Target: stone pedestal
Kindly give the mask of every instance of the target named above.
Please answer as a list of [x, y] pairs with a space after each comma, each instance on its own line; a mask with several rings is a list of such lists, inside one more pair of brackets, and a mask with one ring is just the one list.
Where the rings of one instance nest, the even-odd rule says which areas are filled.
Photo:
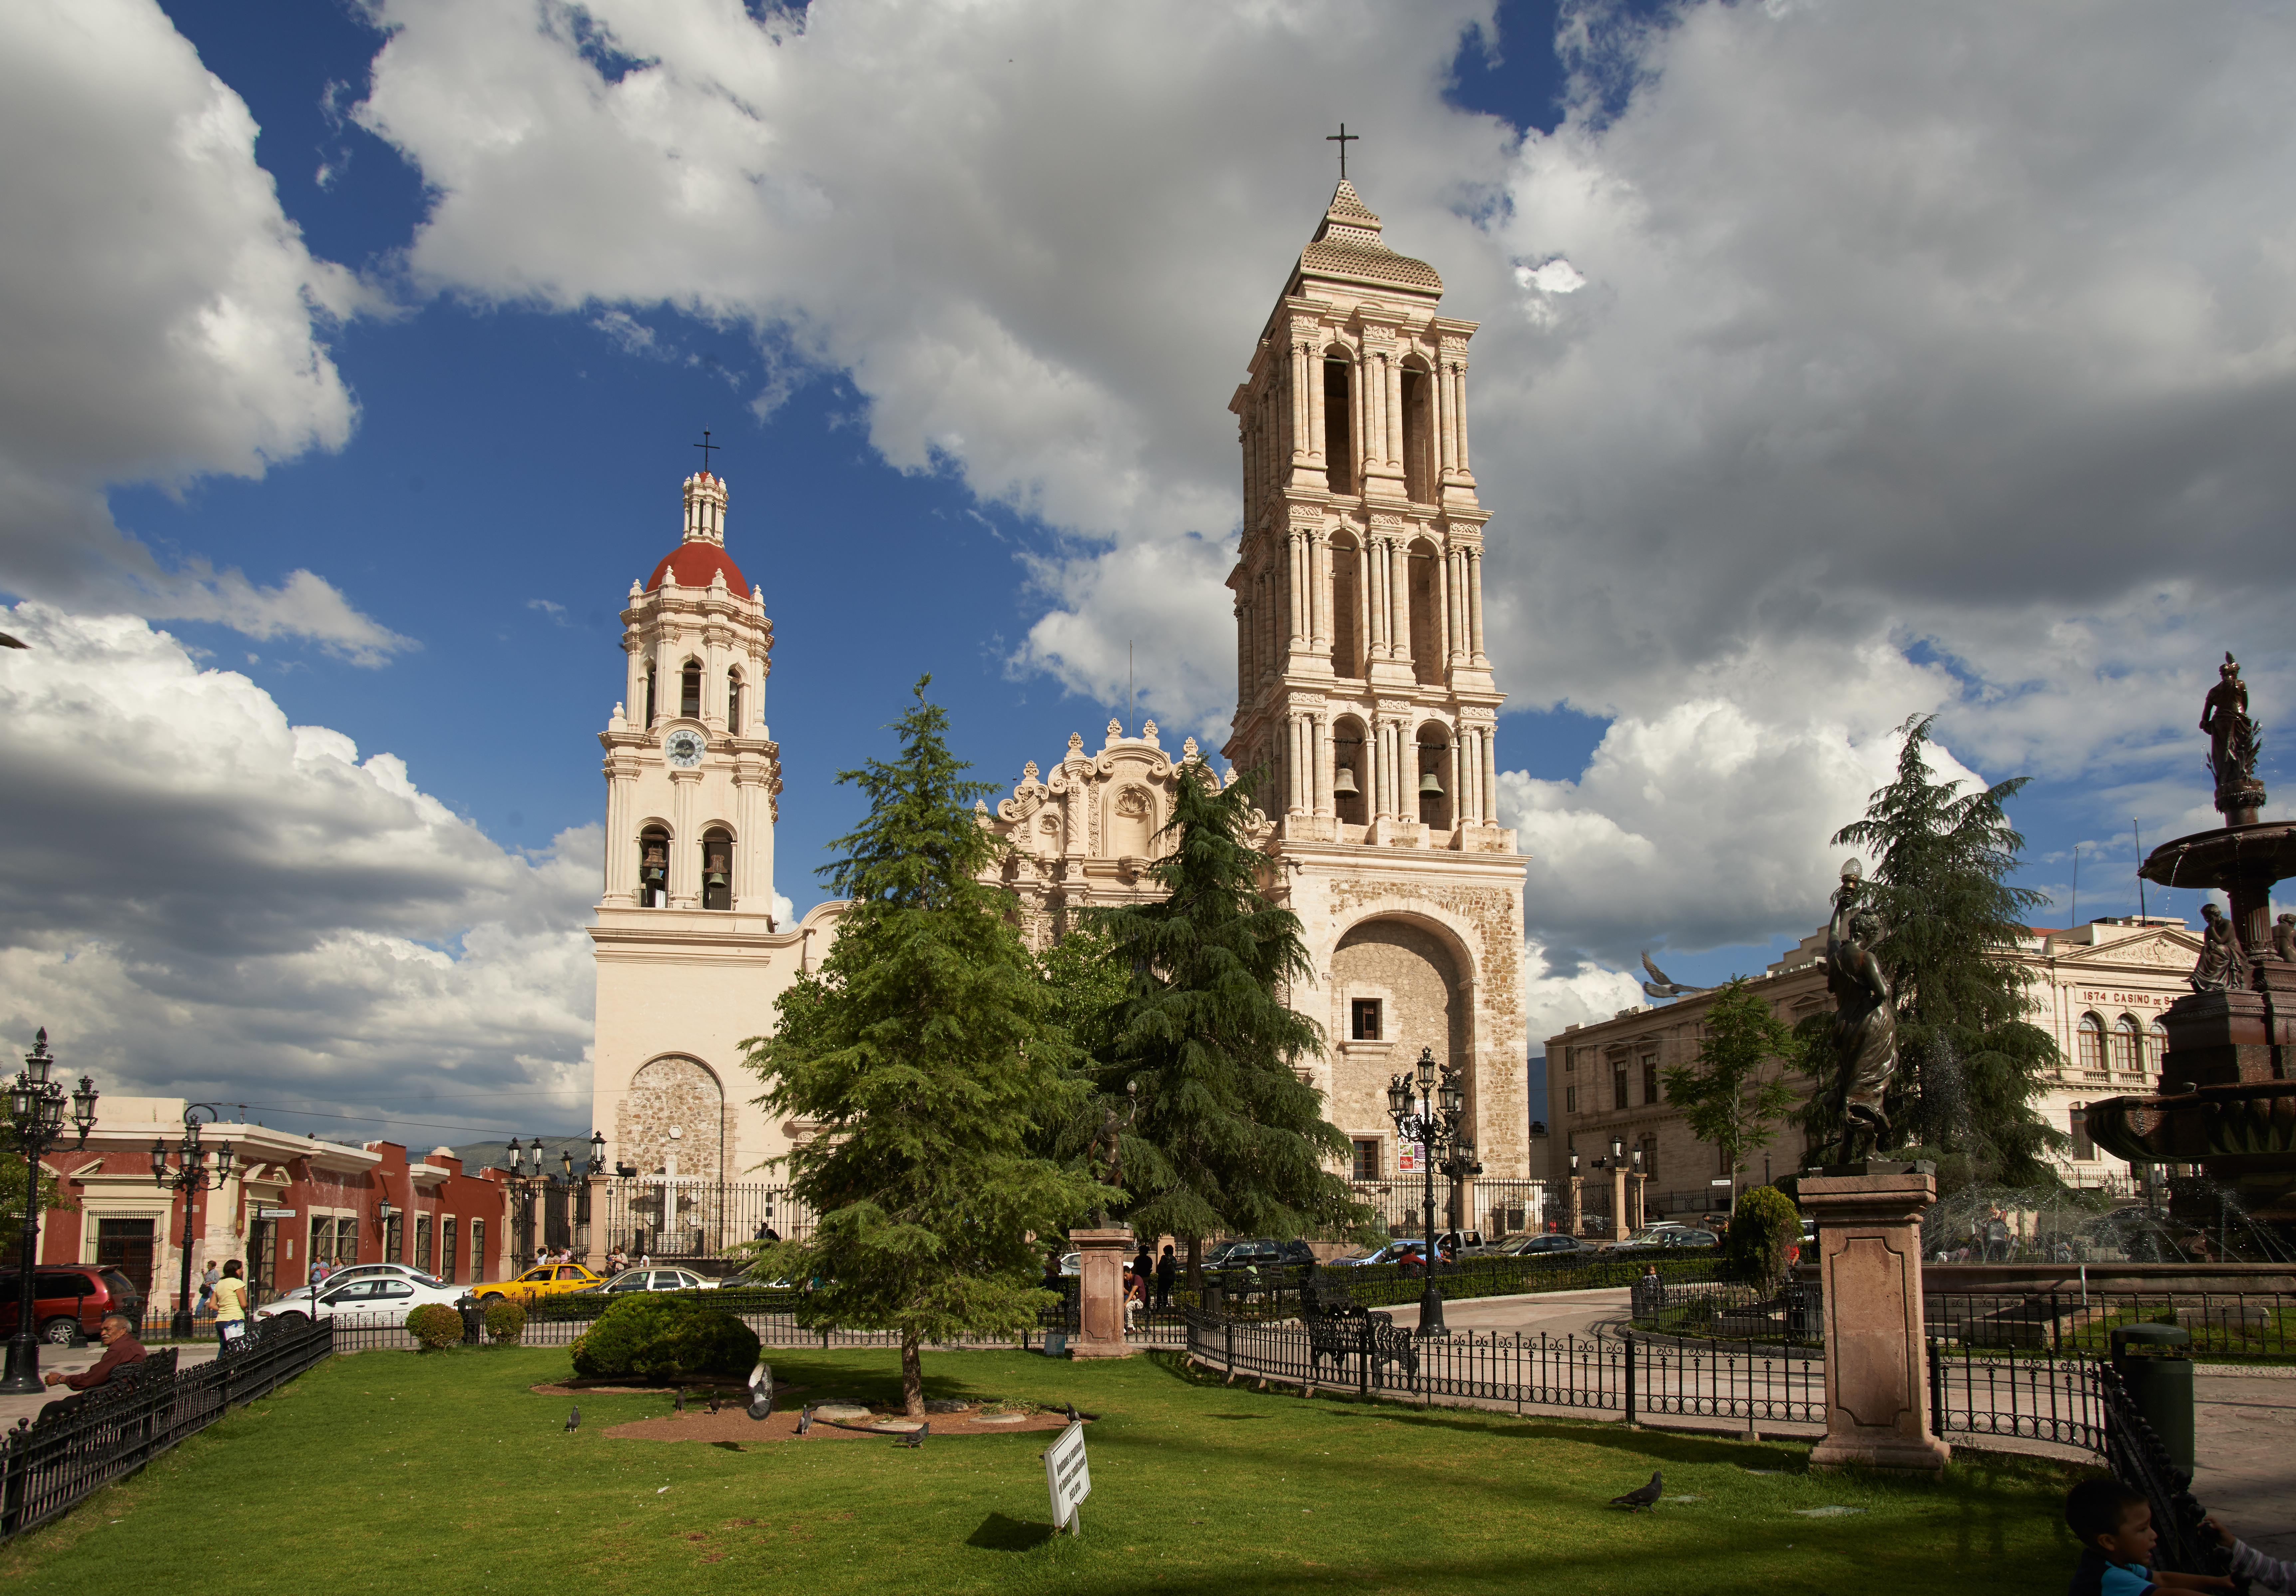
[[1133, 1354], [1124, 1337], [1122, 1270], [1135, 1243], [1132, 1232], [1125, 1227], [1076, 1229], [1070, 1232], [1070, 1243], [1081, 1255], [1079, 1330], [1070, 1345], [1074, 1358], [1128, 1357]]
[[1811, 1455], [1813, 1469], [1847, 1466], [1933, 1474], [1944, 1468], [1949, 1448], [1930, 1433], [1920, 1241], [1920, 1216], [1937, 1198], [1934, 1175], [1909, 1166], [1875, 1162], [1828, 1170], [1800, 1180], [1798, 1200], [1820, 1224], [1828, 1433]]
[[1582, 1177], [1575, 1174], [1568, 1177], [1565, 1230], [1574, 1237], [1584, 1235]]

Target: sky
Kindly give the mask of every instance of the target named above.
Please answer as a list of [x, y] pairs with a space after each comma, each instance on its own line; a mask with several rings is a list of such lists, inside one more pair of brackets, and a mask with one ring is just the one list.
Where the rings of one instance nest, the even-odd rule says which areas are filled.
[[38, 1026], [106, 1091], [244, 1103], [272, 1125], [426, 1144], [583, 1129], [603, 794], [595, 739], [621, 690], [619, 607], [678, 534], [678, 488], [707, 428], [729, 489], [728, 549], [763, 593], [777, 640], [765, 709], [784, 764], [775, 888], [801, 912], [858, 803], [834, 773], [889, 748], [885, 727], [926, 672], [980, 777], [1004, 782], [1120, 716], [1218, 745], [1230, 706], [1237, 464], [1228, 394], [1336, 176], [1328, 135], [1348, 123], [1350, 174], [1396, 246], [1443, 273], [1446, 313], [1478, 321], [1467, 399], [1488, 529], [1487, 632], [1503, 689], [1501, 814], [1522, 837], [1532, 1038], [1641, 1001], [1639, 955], [1693, 983], [1754, 971], [1817, 924], [1841, 853], [1826, 842], [1890, 773], [1906, 717], [1932, 714], [1945, 774], [2031, 781], [2012, 806], [2048, 924], [2082, 916], [2136, 912], [2135, 848], [2212, 824], [2196, 717], [2223, 651], [2240, 655], [2280, 787], [2296, 401], [2296, 19], [2284, 5], [1773, 0], [1767, 4], [1061, 4], [829, 0], [796, 11], [727, 0], [22, 0], [0, 15], [0, 581], [21, 651], [0, 651], [0, 1037], [20, 1050]]

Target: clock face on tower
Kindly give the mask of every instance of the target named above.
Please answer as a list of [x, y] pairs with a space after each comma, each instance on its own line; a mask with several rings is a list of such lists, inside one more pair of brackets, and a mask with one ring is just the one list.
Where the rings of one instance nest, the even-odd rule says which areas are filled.
[[671, 732], [665, 740], [664, 748], [668, 761], [671, 765], [681, 768], [693, 768], [701, 763], [705, 749], [705, 742], [701, 734], [690, 729], [682, 728]]

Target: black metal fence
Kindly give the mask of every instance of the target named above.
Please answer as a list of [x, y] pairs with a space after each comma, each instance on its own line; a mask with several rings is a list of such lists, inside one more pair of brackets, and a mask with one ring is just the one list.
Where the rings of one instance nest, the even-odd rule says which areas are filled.
[[25, 1419], [0, 1442], [0, 1541], [57, 1518], [109, 1482], [133, 1472], [155, 1456], [221, 1418], [229, 1408], [267, 1394], [331, 1355], [333, 1335], [324, 1322], [265, 1330], [224, 1348], [215, 1360], [179, 1371], [176, 1349], [162, 1350], [118, 1371], [103, 1386], [48, 1404], [35, 1418]]
[[2106, 1354], [2112, 1330], [2131, 1323], [2177, 1324], [2191, 1333], [2190, 1353], [2198, 1357], [2284, 1361], [2296, 1355], [2296, 1296], [2283, 1293], [2187, 1291], [2171, 1289], [2145, 1291], [2053, 1291], [2046, 1293], [1931, 1293], [1925, 1297], [1926, 1327], [1931, 1337], [1955, 1346], [2008, 1353], [2032, 1352]]
[[600, 1256], [619, 1247], [634, 1260], [641, 1256], [714, 1273], [726, 1265], [723, 1256], [728, 1247], [761, 1239], [767, 1230], [785, 1240], [809, 1239], [816, 1221], [812, 1211], [783, 1184], [638, 1176], [618, 1178], [603, 1183], [603, 1225], [589, 1232], [594, 1250]]

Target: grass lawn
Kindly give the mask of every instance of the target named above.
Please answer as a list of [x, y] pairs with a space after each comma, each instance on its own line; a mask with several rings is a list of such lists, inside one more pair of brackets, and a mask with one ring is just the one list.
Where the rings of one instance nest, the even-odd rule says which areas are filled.
[[[724, 1446], [608, 1438], [608, 1426], [669, 1411], [666, 1395], [584, 1395], [582, 1428], [562, 1432], [569, 1401], [528, 1389], [571, 1371], [564, 1349], [371, 1354], [339, 1358], [201, 1434], [144, 1473], [0, 1551], [0, 1577], [25, 1594], [184, 1588], [250, 1596], [364, 1592], [1464, 1592], [1554, 1589], [1578, 1592], [2025, 1592], [2061, 1588], [2075, 1559], [2057, 1512], [2070, 1470], [1965, 1453], [1940, 1486], [1808, 1474], [1807, 1449], [1551, 1420], [1315, 1400], [1218, 1387], [1164, 1359], [1073, 1364], [1017, 1353], [928, 1354], [929, 1394], [1066, 1403], [1103, 1416], [1088, 1431], [1093, 1483], [1081, 1538], [1051, 1537], [1039, 1433], [939, 1438], [913, 1452], [874, 1438]], [[891, 1400], [898, 1386], [892, 1353], [772, 1354], [777, 1373], [808, 1394]], [[1673, 1500], [1634, 1518], [1603, 1504], [1656, 1469]]]

